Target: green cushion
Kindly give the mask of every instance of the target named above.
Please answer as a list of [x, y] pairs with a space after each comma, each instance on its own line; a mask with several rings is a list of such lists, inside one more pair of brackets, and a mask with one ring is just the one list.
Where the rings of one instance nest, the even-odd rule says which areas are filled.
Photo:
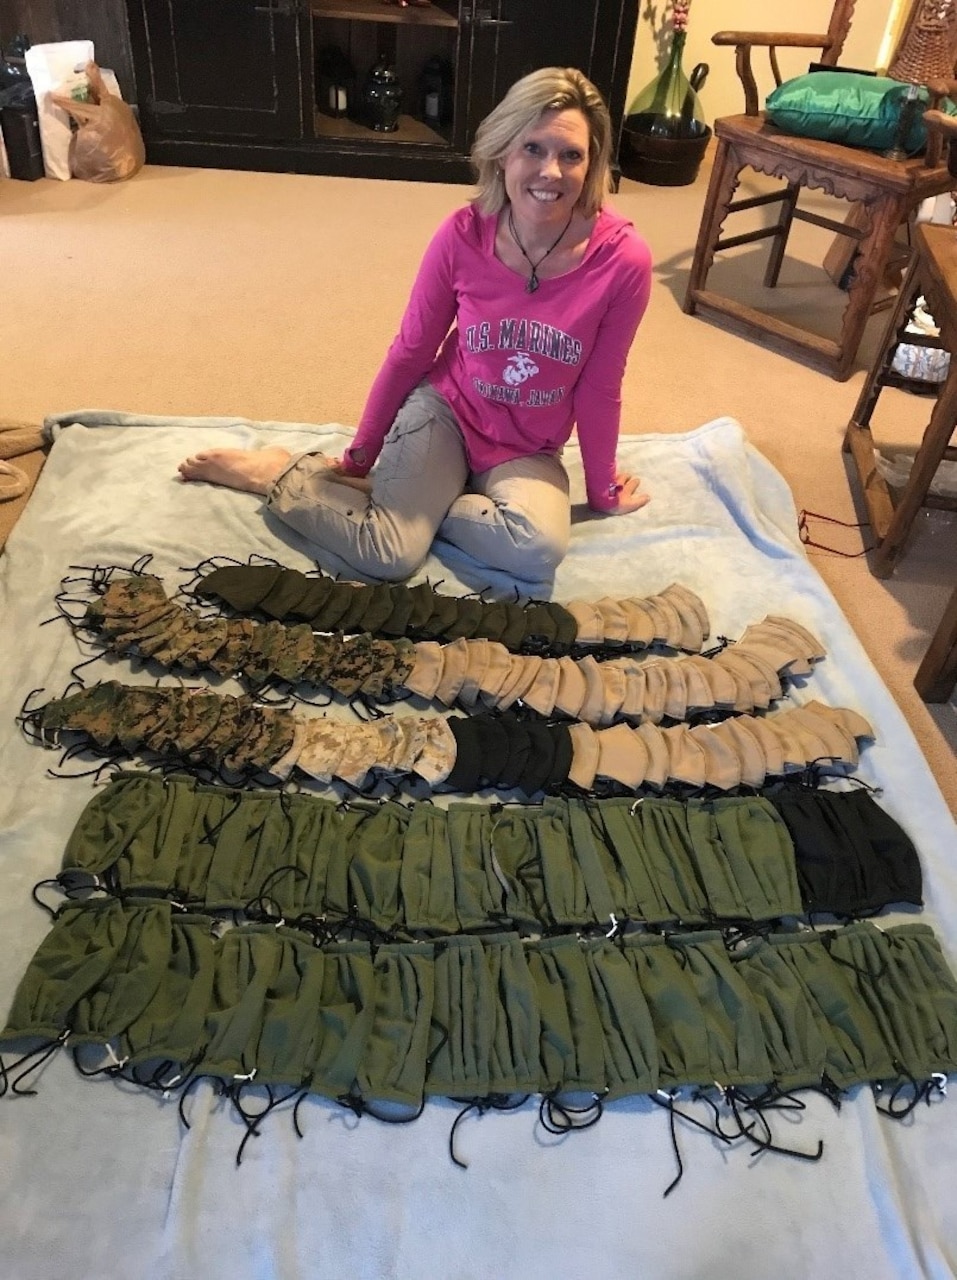
[[[788, 133], [870, 149], [885, 150], [893, 144], [902, 103], [908, 92], [908, 85], [889, 78], [848, 72], [819, 71], [797, 77], [782, 83], [766, 99], [766, 113], [771, 122]], [[926, 143], [926, 130], [922, 116], [928, 101], [927, 89], [920, 88], [920, 108], [916, 111], [903, 146], [909, 154], [920, 152]], [[947, 99], [939, 105], [948, 114], [957, 115], [957, 107]]]

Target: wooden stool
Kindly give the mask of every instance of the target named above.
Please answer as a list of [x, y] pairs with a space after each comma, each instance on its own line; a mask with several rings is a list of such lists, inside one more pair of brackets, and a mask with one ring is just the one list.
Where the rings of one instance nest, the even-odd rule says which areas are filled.
[[[797, 356], [839, 380], [848, 378], [870, 314], [875, 306], [900, 225], [924, 198], [950, 191], [953, 181], [939, 157], [939, 143], [928, 146], [928, 157], [898, 161], [864, 150], [783, 133], [760, 115], [743, 115], [717, 119], [714, 129], [718, 144], [683, 307], [688, 314], [703, 313], [788, 355]], [[763, 238], [773, 238], [764, 281], [766, 288], [776, 286], [793, 220], [808, 222], [857, 240], [857, 255], [847, 288], [847, 303], [836, 342], [707, 288], [707, 280], [717, 251]], [[818, 189], [847, 201], [862, 214], [843, 223], [798, 208], [798, 196], [804, 187]], [[729, 213], [780, 201], [779, 217], [771, 226], [722, 239], [722, 227]], [[732, 199], [743, 170], [748, 167], [786, 181], [784, 190], [736, 201]]]
[[[915, 234], [915, 256], [904, 281], [880, 351], [868, 375], [845, 434], [844, 450], [852, 454], [876, 545], [869, 565], [876, 577], [889, 578], [902, 551], [916, 515], [923, 505], [957, 510], [955, 500], [929, 496], [930, 485], [943, 458], [957, 459], [957, 450], [949, 445], [957, 423], [957, 360], [952, 357], [957, 348], [957, 232], [949, 226], [919, 224]], [[905, 486], [896, 501], [876, 465], [877, 454], [870, 428], [871, 417], [883, 387], [904, 381], [893, 372], [892, 365], [897, 346], [903, 343], [938, 346], [952, 354], [948, 374], [939, 389], [934, 407]], [[916, 300], [922, 295], [927, 299], [927, 307], [940, 331], [940, 341], [922, 339], [905, 331]]]

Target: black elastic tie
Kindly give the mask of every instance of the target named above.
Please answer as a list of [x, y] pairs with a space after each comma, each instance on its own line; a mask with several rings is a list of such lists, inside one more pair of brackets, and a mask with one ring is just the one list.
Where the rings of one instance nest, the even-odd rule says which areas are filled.
[[658, 1104], [666, 1105], [669, 1112], [669, 1132], [677, 1167], [677, 1172], [671, 1183], [664, 1190], [662, 1198], [667, 1198], [678, 1185], [683, 1177], [684, 1168], [677, 1137], [675, 1117], [677, 1113], [672, 1099], [668, 1104]]
[[292, 1116], [294, 1129], [299, 1139], [304, 1138], [304, 1133], [300, 1125], [299, 1118], [299, 1110], [302, 1103], [308, 1096], [308, 1090], [302, 1089], [299, 1093], [293, 1108]]
[[250, 916], [257, 915], [266, 922], [273, 921], [280, 924], [284, 914], [279, 903], [266, 892], [278, 878], [290, 872], [298, 879], [309, 879], [306, 871], [292, 864], [282, 864], [267, 875], [256, 895], [248, 901], [245, 907], [246, 914]]
[[104, 646], [100, 651], [93, 654], [88, 658], [79, 662], [70, 668], [70, 674], [75, 681], [81, 682], [78, 672], [98, 661], [109, 651]]
[[866, 979], [870, 984], [876, 984], [881, 980], [889, 969], [890, 963], [888, 958], [884, 958], [877, 973], [872, 974], [869, 970], [864, 969], [850, 961], [834, 955], [831, 949], [836, 938], [835, 930], [827, 930], [820, 935], [829, 957], [833, 962], [850, 969], [860, 978]]
[[[752, 1154], [752, 1159], [767, 1151], [815, 1163], [822, 1158], [824, 1147], [823, 1141], [819, 1140], [815, 1152], [807, 1152], [792, 1148], [783, 1147], [774, 1142], [770, 1124], [765, 1114], [766, 1104], [751, 1098], [742, 1091], [732, 1086], [725, 1090], [724, 1097], [731, 1109], [742, 1137], [753, 1144], [756, 1149]], [[747, 1125], [738, 1108], [744, 1108], [754, 1116], [754, 1121]], [[754, 1131], [759, 1124], [764, 1136]]]
[[587, 1107], [577, 1107], [558, 1101], [558, 1092], [554, 1092], [542, 1095], [539, 1112], [540, 1121], [547, 1132], [558, 1137], [567, 1133], [591, 1128], [603, 1117], [603, 1099], [601, 1094], [593, 1094], [593, 1101]]
[[[9, 1067], [4, 1066], [2, 1074], [4, 1084], [0, 1096], [7, 1091], [8, 1083], [10, 1092], [24, 1097], [36, 1095], [36, 1089], [20, 1089], [20, 1082], [37, 1070], [67, 1041], [69, 1030], [65, 1029], [56, 1039], [24, 1054]], [[9, 1079], [10, 1074], [25, 1063], [29, 1063], [15, 1078]]]
[[44, 910], [55, 920], [58, 914], [58, 909], [52, 907], [43, 901], [38, 895], [38, 891], [44, 887], [53, 886], [60, 887], [58, 879], [54, 877], [42, 880], [36, 883], [31, 891], [31, 895], [35, 903]]
[[455, 1148], [455, 1135], [460, 1123], [470, 1112], [475, 1111], [480, 1117], [489, 1111], [512, 1111], [521, 1108], [531, 1095], [524, 1094], [516, 1098], [506, 1094], [491, 1094], [470, 1099], [452, 1099], [464, 1104], [453, 1123], [449, 1135], [449, 1154], [453, 1162], [462, 1169], [468, 1169], [470, 1165], [457, 1156]]
[[676, 1106], [674, 1098], [660, 1090], [655, 1094], [648, 1095], [651, 1102], [669, 1112], [669, 1129], [673, 1150], [678, 1168], [676, 1176], [663, 1192], [664, 1199], [677, 1187], [683, 1177], [684, 1167], [677, 1138], [676, 1121], [679, 1118], [730, 1146], [736, 1139], [724, 1132], [719, 1123], [713, 1128]]
[[451, 1127], [449, 1135], [449, 1154], [453, 1162], [459, 1167], [463, 1169], [468, 1169], [468, 1164], [457, 1156], [454, 1144], [455, 1136], [458, 1126], [467, 1114], [471, 1111], [479, 1108], [479, 1101], [474, 1101], [465, 1105], [460, 1111], [456, 1117]]
[[239, 1145], [236, 1155], [236, 1167], [240, 1167], [245, 1146], [250, 1137], [260, 1137], [260, 1128], [263, 1121], [273, 1110], [301, 1092], [297, 1087], [280, 1096], [275, 1096], [270, 1085], [264, 1086], [268, 1102], [259, 1112], [247, 1112], [242, 1105], [242, 1094], [250, 1082], [240, 1082], [228, 1091], [231, 1101], [246, 1127], [246, 1132]]
[[204, 833], [199, 843], [212, 844], [219, 835], [224, 825], [238, 810], [242, 804], [242, 794], [237, 791], [232, 807], [214, 824], [210, 823], [208, 814], [203, 814], [202, 824]]
[[122, 1072], [125, 1062], [115, 1061], [96, 1068], [85, 1068], [80, 1059], [81, 1047], [77, 1046], [72, 1051], [74, 1065], [79, 1074], [87, 1078], [91, 1078], [101, 1075], [115, 1076]]
[[[888, 1119], [903, 1120], [913, 1112], [922, 1100], [930, 1104], [935, 1093], [946, 1094], [945, 1085], [935, 1076], [920, 1082], [899, 1061], [894, 1060], [893, 1065], [895, 1070], [904, 1077], [894, 1088], [884, 1106], [876, 1102], [876, 1109]], [[875, 1089], [875, 1096], [882, 1092], [879, 1084]], [[904, 1092], [909, 1089], [913, 1092], [908, 1099]], [[903, 1101], [899, 1103], [898, 1099], [904, 1097]]]
[[[428, 1054], [425, 1064], [425, 1073], [427, 1078], [433, 1067], [436, 1058], [448, 1042], [450, 1038], [450, 1033], [449, 1029], [435, 1018], [431, 1016], [430, 1021], [430, 1025], [438, 1028], [440, 1032], [439, 1042], [432, 1051]], [[436, 944], [436, 951], [440, 951], [440, 944]]]
[[168, 1071], [175, 1070], [178, 1065], [171, 1059], [164, 1059], [155, 1065], [150, 1073], [144, 1077], [141, 1064], [135, 1064], [131, 1067], [127, 1078], [139, 1087], [154, 1092], [168, 1093], [173, 1085], [182, 1081], [183, 1077], [176, 1075], [171, 1082], [164, 1082], [162, 1078]]
[[841, 1089], [826, 1072], [823, 1072], [820, 1080], [819, 1091], [830, 1101], [837, 1111], [840, 1111], [841, 1103]]
[[178, 1102], [178, 1111], [181, 1122], [187, 1131], [191, 1127], [186, 1117], [184, 1108], [186, 1099], [196, 1084], [203, 1079], [208, 1079], [212, 1081], [218, 1096], [222, 1096], [226, 1090], [222, 1080], [218, 1077], [209, 1073], [202, 1073], [191, 1076], [183, 1085]]
[[353, 1094], [342, 1094], [335, 1099], [337, 1103], [354, 1114], [359, 1120], [366, 1112], [366, 1107], [364, 1102], [361, 1097]]

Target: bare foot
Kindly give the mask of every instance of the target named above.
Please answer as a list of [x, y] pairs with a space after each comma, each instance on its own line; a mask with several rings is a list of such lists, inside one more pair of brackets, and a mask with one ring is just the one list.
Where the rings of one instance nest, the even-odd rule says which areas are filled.
[[291, 460], [291, 453], [278, 445], [259, 449], [210, 449], [189, 457], [179, 465], [178, 470], [183, 481], [202, 481], [253, 493], [266, 494]]

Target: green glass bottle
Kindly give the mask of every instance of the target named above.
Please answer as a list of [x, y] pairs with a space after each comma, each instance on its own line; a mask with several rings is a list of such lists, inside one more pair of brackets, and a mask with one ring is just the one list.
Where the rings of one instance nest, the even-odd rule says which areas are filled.
[[697, 90], [702, 86], [708, 71], [707, 65], [702, 63], [695, 67], [690, 78], [685, 73], [681, 62], [687, 33], [683, 30], [676, 30], [673, 35], [669, 59], [662, 71], [634, 97], [626, 115], [625, 126], [630, 132], [663, 138], [681, 139], [702, 136], [707, 130]]

